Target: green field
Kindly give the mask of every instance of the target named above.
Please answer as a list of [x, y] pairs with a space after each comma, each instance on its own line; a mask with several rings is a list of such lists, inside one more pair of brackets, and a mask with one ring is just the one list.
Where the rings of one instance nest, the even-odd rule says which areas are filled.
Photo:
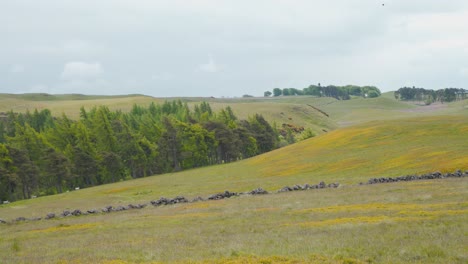
[[[286, 263], [468, 263], [468, 202], [468, 180], [464, 178], [359, 186], [370, 178], [416, 174], [436, 171], [451, 172], [457, 169], [468, 170], [468, 101], [426, 106], [396, 101], [389, 92], [380, 98], [343, 101], [327, 98], [301, 97], [224, 99], [182, 98], [191, 105], [206, 100], [215, 110], [229, 105], [240, 118], [260, 112], [270, 121], [300, 125], [313, 128], [319, 136], [255, 157], [237, 162], [105, 185], [56, 195], [21, 201], [0, 206], [0, 218], [10, 220], [20, 217], [44, 217], [47, 213], [78, 209], [83, 210], [151, 201], [162, 196], [169, 197], [180, 195], [192, 198], [229, 190], [238, 192], [249, 191], [259, 186], [272, 192], [288, 185], [340, 182], [340, 188], [304, 191], [251, 197], [245, 196], [223, 200], [183, 204], [104, 214], [0, 225], [0, 263], [82, 263], [185, 262]], [[129, 110], [134, 103], [143, 104], [165, 100], [140, 96], [70, 100], [66, 97], [46, 100], [2, 96], [0, 100], [0, 111], [25, 111], [39, 106], [76, 117], [80, 106], [106, 105], [113, 109]], [[328, 117], [314, 109], [311, 105], [327, 113]], [[15, 103], [22, 101], [28, 108]]]

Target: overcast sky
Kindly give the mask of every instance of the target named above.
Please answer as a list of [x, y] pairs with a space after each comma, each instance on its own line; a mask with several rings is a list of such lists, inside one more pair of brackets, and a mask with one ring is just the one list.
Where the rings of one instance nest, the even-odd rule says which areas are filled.
[[403, 86], [414, 86], [435, 89], [450, 87], [468, 88], [468, 0], [293, 0], [275, 1], [169, 0], [165, 1], [149, 0], [0, 0], [0, 92], [7, 93], [42, 92], [49, 93], [117, 94], [139, 93], [158, 97], [181, 96], [240, 96], [247, 94], [262, 96], [264, 91], [279, 87], [304, 88], [311, 84], [360, 85], [375, 85], [383, 91], [395, 90]]

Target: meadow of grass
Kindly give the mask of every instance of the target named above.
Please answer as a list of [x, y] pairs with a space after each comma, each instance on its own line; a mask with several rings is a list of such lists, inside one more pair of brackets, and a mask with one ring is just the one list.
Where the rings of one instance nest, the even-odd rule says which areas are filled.
[[140, 210], [10, 224], [0, 226], [0, 259], [5, 263], [155, 263], [163, 262], [196, 263], [422, 263], [466, 263], [468, 259], [467, 248], [468, 180], [464, 178], [360, 186], [356, 185], [333, 189], [314, 190], [258, 196], [246, 196], [217, 201], [211, 201], [165, 206], [155, 208], [151, 206]]
[[89, 209], [110, 205], [127, 204], [133, 202], [148, 201], [162, 196], [169, 197], [180, 195], [191, 197], [204, 196], [227, 190], [239, 192], [247, 191], [260, 187], [270, 190], [277, 190], [287, 185], [302, 184], [315, 184], [321, 181], [336, 182], [346, 185], [365, 182], [372, 177], [389, 177], [438, 171], [451, 172], [457, 169], [468, 169], [467, 141], [468, 125], [468, 116], [439, 116], [437, 117], [415, 118], [387, 121], [378, 121], [336, 130], [320, 136], [255, 157], [242, 161], [138, 179], [64, 193], [56, 196], [42, 197], [32, 200], [24, 200], [0, 207], [0, 216], [19, 217], [38, 217], [37, 211], [44, 212], [67, 209]]
[[150, 102], [165, 102], [161, 99], [156, 99], [151, 97], [138, 95], [132, 96], [78, 96], [67, 95], [59, 96], [53, 96], [49, 100], [49, 96], [31, 97], [0, 95], [0, 112], [6, 112], [11, 110], [15, 112], [22, 112], [38, 110], [49, 109], [54, 116], [61, 116], [63, 112], [68, 116], [73, 119], [79, 118], [79, 113], [81, 106], [88, 110], [94, 107], [101, 105], [107, 106], [112, 110], [118, 110], [127, 111], [131, 110], [133, 104], [149, 105]]
[[[269, 195], [258, 197], [241, 197], [219, 201], [186, 204], [100, 215], [0, 225], [0, 259], [7, 263], [45, 263], [58, 262], [85, 263], [97, 260], [103, 263], [160, 262], [223, 263], [408, 263], [467, 263], [467, 179], [456, 179], [362, 186], [356, 185], [373, 177], [389, 177], [438, 171], [451, 172], [457, 169], [468, 170], [468, 100], [431, 107], [396, 101], [389, 93], [379, 98], [343, 101], [327, 98], [302, 97], [227, 99], [199, 98], [181, 98], [191, 105], [207, 99], [215, 110], [229, 105], [241, 119], [260, 112], [270, 121], [311, 127], [322, 135], [247, 160], [99, 186], [0, 206], [0, 218], [10, 220], [20, 217], [44, 217], [47, 213], [78, 209], [84, 210], [144, 202], [159, 198], [180, 195], [192, 198], [229, 190], [239, 192], [261, 187], [271, 191], [296, 184], [315, 184], [321, 181], [342, 183], [342, 188]], [[116, 98], [90, 98], [80, 100], [5, 98], [0, 96], [0, 111], [14, 105], [19, 112], [36, 105], [77, 117], [80, 106], [91, 107], [102, 103], [113, 109], [129, 110], [134, 103], [146, 105], [158, 99], [139, 96]], [[328, 118], [308, 105], [317, 107], [328, 113]], [[28, 106], [15, 105], [20, 100]]]

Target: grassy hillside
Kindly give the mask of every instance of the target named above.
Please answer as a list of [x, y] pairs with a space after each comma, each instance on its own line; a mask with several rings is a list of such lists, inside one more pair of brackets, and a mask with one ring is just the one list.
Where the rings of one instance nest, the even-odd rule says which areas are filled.
[[34, 94], [16, 95], [0, 94], [0, 112], [6, 112], [12, 110], [16, 112], [26, 112], [27, 110], [32, 111], [36, 109], [40, 110], [45, 109], [51, 110], [53, 115], [58, 116], [62, 115], [64, 113], [71, 118], [78, 118], [80, 108], [90, 109], [96, 106], [103, 105], [107, 106], [112, 110], [117, 110], [128, 111], [132, 108], [133, 104], [148, 104], [153, 101], [162, 102], [165, 100], [160, 100], [150, 97], [138, 95], [118, 96], [96, 96], [74, 95], [40, 95]]
[[[0, 206], [0, 218], [10, 220], [19, 217], [44, 217], [46, 213], [78, 209], [83, 210], [151, 201], [162, 196], [169, 197], [180, 195], [193, 198], [227, 190], [241, 192], [260, 187], [273, 191], [287, 185], [324, 182], [340, 182], [341, 188], [278, 194], [256, 197], [243, 196], [226, 200], [183, 204], [115, 213], [0, 225], [0, 259], [7, 263], [83, 263], [99, 261], [103, 263], [162, 262], [219, 263], [425, 263], [466, 263], [468, 259], [467, 249], [468, 183], [467, 178], [358, 186], [372, 177], [394, 176], [439, 171], [468, 170], [468, 101], [426, 106], [396, 101], [389, 93], [379, 98], [343, 101], [327, 98], [301, 97], [227, 99], [207, 99], [215, 110], [230, 105], [239, 117], [243, 118], [255, 113], [261, 113], [269, 120], [280, 124], [287, 122], [312, 127], [323, 132], [320, 136], [243, 161], [105, 185]], [[80, 106], [91, 107], [95, 104], [105, 104], [114, 109], [129, 110], [133, 103], [149, 103], [157, 98], [134, 96], [127, 98], [103, 98], [84, 100], [52, 100], [48, 101], [17, 99], [29, 105], [38, 105], [76, 115]], [[182, 98], [191, 105], [206, 99], [196, 98]], [[0, 99], [0, 108], [14, 99]], [[18, 105], [18, 111], [25, 111], [24, 106]], [[315, 108], [328, 113], [328, 117]]]
[[457, 169], [468, 169], [468, 156], [466, 152], [468, 145], [466, 138], [468, 131], [468, 116], [453, 117], [447, 116], [372, 122], [361, 125], [339, 129], [323, 135], [246, 160], [234, 163], [214, 166], [106, 185], [63, 194], [56, 196], [44, 197], [32, 200], [20, 201], [7, 206], [0, 207], [0, 215], [7, 215], [11, 218], [22, 216], [31, 217], [42, 216], [35, 214], [36, 209], [41, 212], [67, 208], [84, 208], [103, 207], [109, 204], [127, 204], [131, 202], [147, 201], [161, 196], [172, 197], [178, 195], [193, 197], [200, 195], [206, 195], [226, 190], [235, 191], [246, 191], [261, 187], [271, 190], [276, 190], [287, 185], [310, 183], [315, 184], [321, 181], [336, 182], [347, 185], [367, 181], [369, 177], [397, 176], [409, 174], [431, 172], [438, 170], [445, 171], [453, 171]]
[[468, 179], [448, 179], [441, 180], [348, 187], [277, 194], [262, 196], [233, 198], [225, 200], [174, 205], [115, 213], [65, 218], [0, 226], [0, 259], [5, 263], [159, 263], [296, 263], [464, 263], [468, 262], [466, 234], [468, 207]]
[[[468, 115], [468, 100], [447, 104], [434, 104], [430, 106], [422, 106], [415, 103], [400, 102], [394, 99], [393, 93], [384, 93], [381, 97], [365, 99], [361, 98], [353, 98], [352, 100], [340, 101], [333, 98], [320, 98], [308, 96], [275, 97], [265, 98], [156, 98], [138, 95], [106, 96], [90, 96], [73, 94], [67, 95], [27, 94], [20, 95], [0, 94], [0, 112], [5, 112], [11, 110], [18, 112], [32, 111], [36, 109], [50, 109], [54, 115], [59, 116], [63, 113], [72, 118], [78, 118], [80, 106], [88, 109], [100, 105], [106, 105], [112, 110], [129, 111], [134, 104], [147, 105], [151, 102], [161, 103], [167, 100], [174, 100], [178, 99], [188, 102], [190, 106], [206, 101], [216, 110], [230, 106], [239, 118], [244, 119], [256, 113], [262, 114], [269, 122], [274, 122], [279, 126], [286, 123], [313, 129], [317, 135], [340, 127], [353, 125], [375, 120], [382, 120], [440, 115]], [[325, 112], [328, 116], [317, 110]]]

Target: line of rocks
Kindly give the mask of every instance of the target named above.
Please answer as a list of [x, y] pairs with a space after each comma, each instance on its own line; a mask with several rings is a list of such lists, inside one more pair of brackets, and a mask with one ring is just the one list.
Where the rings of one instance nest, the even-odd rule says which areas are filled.
[[[245, 195], [264, 195], [270, 193], [262, 188], [258, 188], [251, 191], [238, 193], [226, 191], [208, 196], [206, 199], [199, 196], [191, 200], [189, 200], [183, 196], [177, 196], [174, 198], [168, 198], [162, 197], [157, 200], [153, 200], [148, 203], [155, 207], [182, 203], [190, 203], [209, 200], [218, 200]], [[453, 173], [446, 173], [444, 174], [437, 172], [419, 175], [410, 175], [397, 177], [393, 178], [391, 177], [373, 178], [369, 179], [367, 183], [360, 183], [360, 185], [367, 184], [373, 184], [397, 182], [407, 181], [453, 178], [468, 177], [468, 171], [457, 170]], [[144, 209], [149, 204], [138, 204], [136, 205], [130, 204], [126, 206], [119, 206], [115, 207], [111, 206], [107, 206], [99, 210], [95, 209], [84, 211], [77, 209], [72, 211], [66, 210], [57, 215], [54, 213], [48, 213], [44, 219], [63, 218], [65, 217], [86, 215], [102, 213], [107, 213], [123, 211], [135, 209]], [[306, 184], [302, 185], [286, 186], [273, 193], [278, 193], [316, 189], [333, 188], [337, 188], [341, 185], [337, 183], [326, 184], [325, 182], [320, 182], [319, 184], [313, 185]], [[11, 222], [38, 221], [43, 219], [42, 217], [31, 218], [19, 217]], [[8, 223], [6, 220], [0, 219], [0, 224], [4, 224]]]
[[[245, 195], [264, 195], [270, 193], [262, 188], [257, 188], [248, 192], [239, 192], [241, 193], [227, 191], [211, 195], [205, 198], [199, 196], [191, 200], [189, 200], [183, 196], [177, 196], [173, 198], [168, 198], [162, 197], [156, 200], [153, 200], [148, 203], [156, 207], [165, 205], [169, 205], [181, 203], [190, 203], [211, 200], [218, 200]], [[86, 211], [82, 211], [78, 209], [72, 211], [68, 210], [65, 210], [59, 214], [49, 213], [43, 218], [39, 217], [33, 218], [18, 217], [11, 222], [38, 221], [43, 219], [48, 220], [56, 218], [61, 218], [102, 213], [107, 213], [123, 211], [135, 209], [144, 209], [149, 204], [139, 204], [135, 205], [131, 204], [127, 206], [119, 206], [115, 207], [111, 206], [106, 206], [100, 210], [96, 209], [91, 209]], [[311, 185], [307, 184], [303, 185], [295, 185], [292, 187], [286, 186], [275, 192], [276, 193], [313, 189], [336, 188], [340, 185], [338, 183], [326, 184], [321, 182], [316, 185]], [[8, 222], [0, 218], [0, 223], [6, 224]]]
[[407, 181], [424, 180], [439, 179], [450, 178], [454, 178], [467, 177], [468, 175], [468, 171], [462, 172], [464, 171], [458, 170], [452, 173], [446, 173], [444, 174], [440, 172], [429, 173], [420, 175], [410, 175], [395, 177], [396, 178], [388, 177], [376, 178], [372, 178], [368, 180], [367, 184], [374, 184], [385, 183], [398, 182]]
[[339, 187], [339, 183], [332, 183], [327, 185], [325, 182], [320, 182], [320, 183], [316, 185], [311, 185], [307, 184], [300, 186], [302, 185], [295, 185], [291, 187], [287, 186], [284, 187], [277, 192], [285, 192], [303, 190], [316, 189], [331, 188], [335, 188]]

